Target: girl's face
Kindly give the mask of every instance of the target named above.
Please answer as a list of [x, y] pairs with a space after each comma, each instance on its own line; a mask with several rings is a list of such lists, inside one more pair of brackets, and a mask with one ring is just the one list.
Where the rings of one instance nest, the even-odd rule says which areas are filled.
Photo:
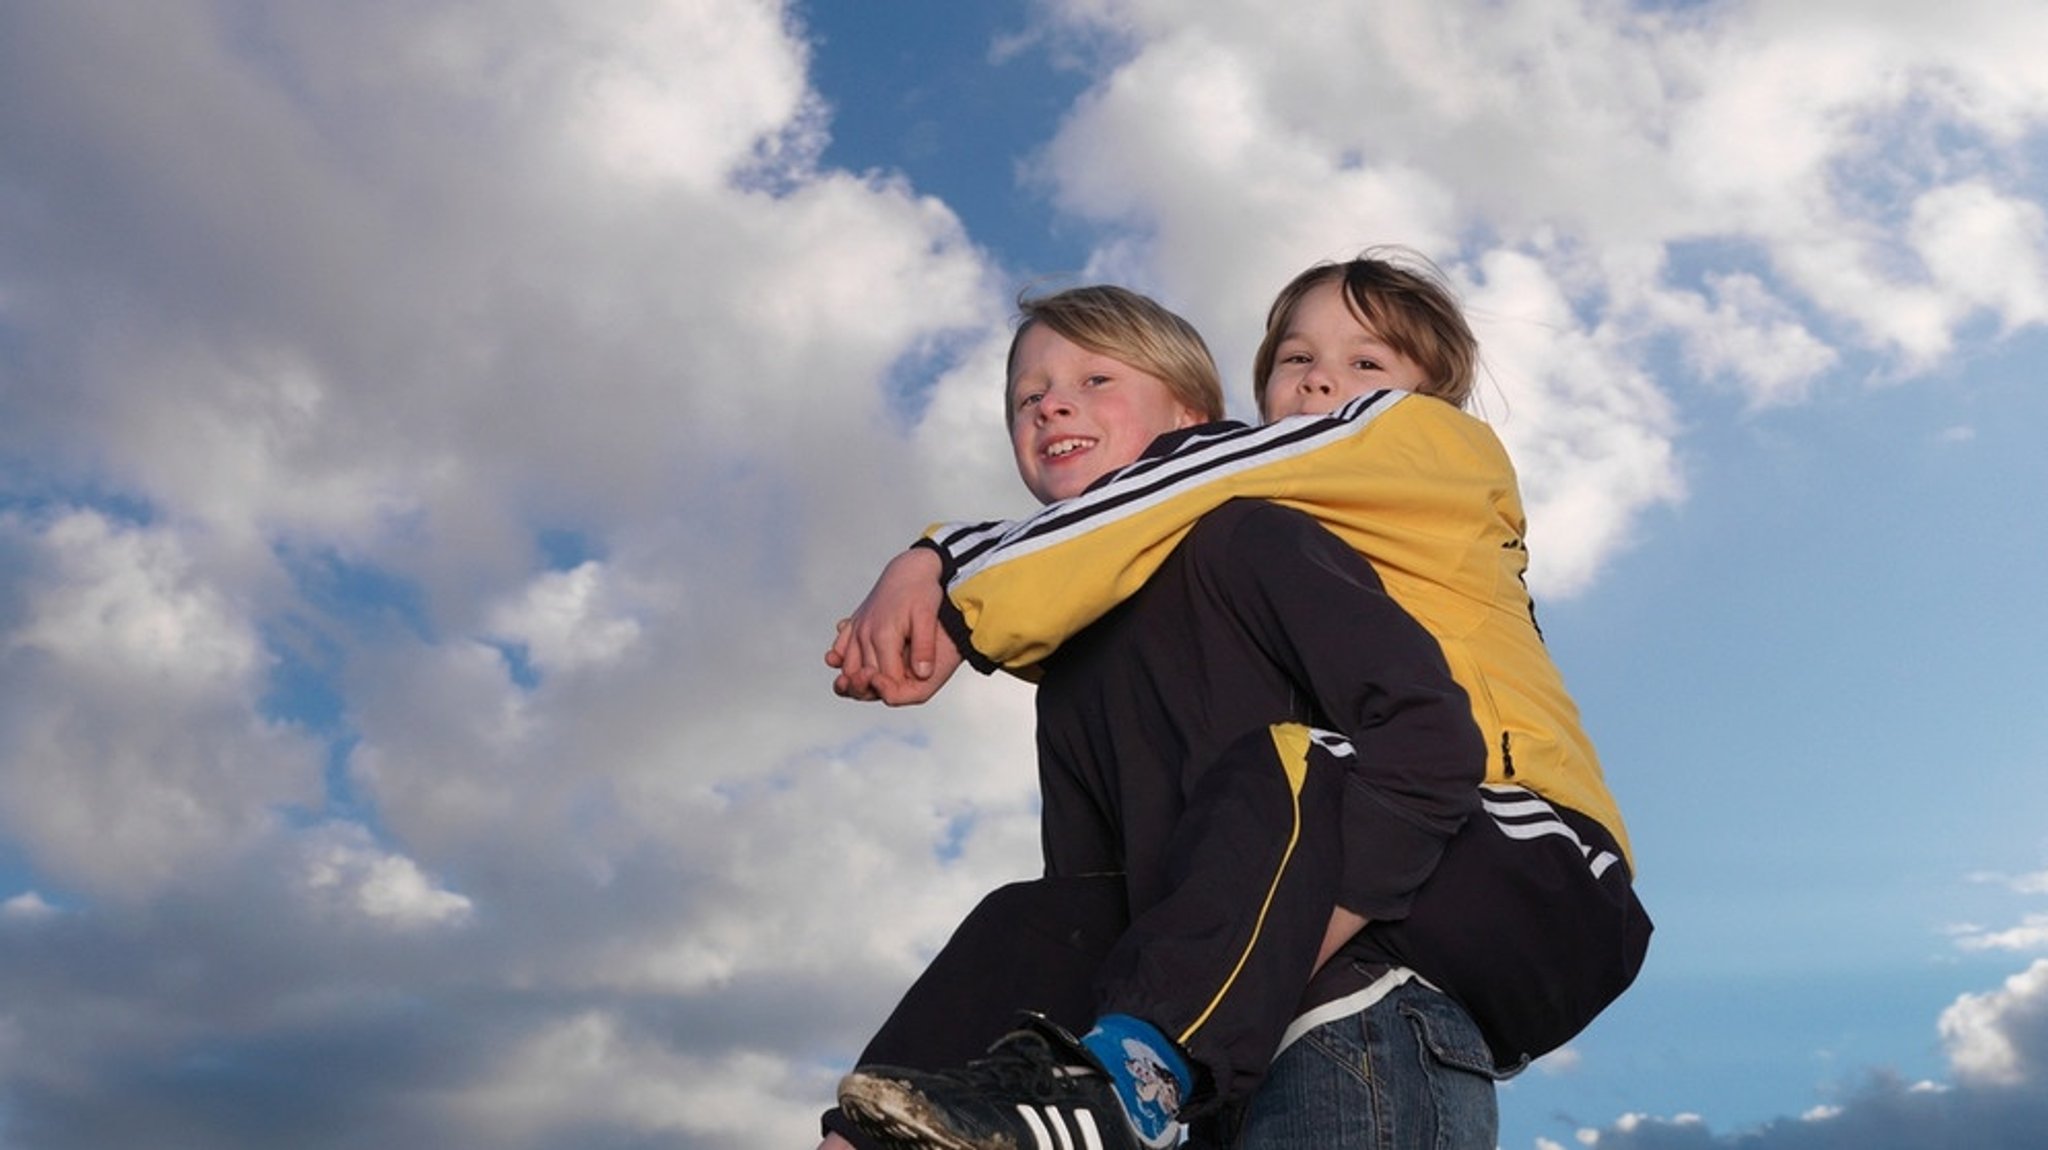
[[1077, 495], [1103, 475], [1136, 460], [1157, 435], [1203, 422], [1203, 417], [1177, 400], [1163, 380], [1108, 356], [1080, 347], [1041, 323], [1032, 325], [1019, 337], [1009, 391], [1013, 450], [1021, 479], [1036, 498], [1047, 503]]
[[1302, 297], [1287, 318], [1267, 382], [1263, 417], [1269, 421], [1295, 414], [1327, 414], [1354, 397], [1383, 389], [1417, 391], [1429, 381], [1423, 369], [1390, 346], [1352, 311], [1344, 295], [1342, 281], [1333, 279], [1314, 286]]

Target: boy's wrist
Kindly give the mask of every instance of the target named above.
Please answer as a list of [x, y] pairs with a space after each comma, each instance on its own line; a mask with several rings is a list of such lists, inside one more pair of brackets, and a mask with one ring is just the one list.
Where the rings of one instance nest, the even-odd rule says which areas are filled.
[[942, 586], [950, 582], [958, 566], [950, 553], [934, 539], [929, 536], [923, 536], [914, 541], [908, 551], [927, 550], [937, 557], [939, 564], [937, 578]]

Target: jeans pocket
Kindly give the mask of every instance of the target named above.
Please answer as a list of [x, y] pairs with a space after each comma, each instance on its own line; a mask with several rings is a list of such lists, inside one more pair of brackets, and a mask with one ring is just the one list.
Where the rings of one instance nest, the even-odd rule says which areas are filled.
[[1399, 1008], [1403, 1016], [1410, 1020], [1424, 1049], [1439, 1063], [1447, 1067], [1480, 1075], [1492, 1081], [1504, 1081], [1522, 1071], [1523, 1063], [1507, 1069], [1498, 1069], [1491, 1050], [1473, 1019], [1461, 1006], [1442, 993], [1424, 992], [1405, 996]]

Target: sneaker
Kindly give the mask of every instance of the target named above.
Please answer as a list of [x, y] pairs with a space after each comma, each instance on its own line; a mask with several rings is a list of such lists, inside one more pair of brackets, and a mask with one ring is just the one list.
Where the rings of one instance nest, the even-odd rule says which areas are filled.
[[[997, 1043], [986, 1057], [954, 1071], [929, 1072], [882, 1066], [860, 1067], [841, 1081], [838, 1093], [841, 1109], [872, 1136], [899, 1150], [1145, 1150], [1101, 1066], [1073, 1036], [1043, 1016], [1026, 1015], [1022, 1027]], [[1177, 1128], [1157, 1146], [1177, 1144]]]

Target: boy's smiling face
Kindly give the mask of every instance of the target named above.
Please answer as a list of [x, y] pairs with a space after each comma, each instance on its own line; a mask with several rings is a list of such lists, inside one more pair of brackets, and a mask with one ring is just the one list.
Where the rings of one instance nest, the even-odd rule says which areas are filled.
[[1077, 495], [1103, 475], [1136, 460], [1157, 435], [1203, 422], [1203, 417], [1177, 400], [1164, 381], [1120, 361], [1077, 345], [1040, 322], [1027, 328], [1018, 338], [1009, 395], [1013, 450], [1021, 479], [1036, 498], [1047, 503]]
[[1427, 373], [1411, 359], [1394, 349], [1355, 313], [1344, 295], [1342, 281], [1332, 279], [1310, 289], [1295, 306], [1279, 341], [1266, 388], [1264, 418], [1270, 421], [1294, 414], [1327, 414], [1352, 398], [1382, 389], [1418, 391], [1428, 382]]

